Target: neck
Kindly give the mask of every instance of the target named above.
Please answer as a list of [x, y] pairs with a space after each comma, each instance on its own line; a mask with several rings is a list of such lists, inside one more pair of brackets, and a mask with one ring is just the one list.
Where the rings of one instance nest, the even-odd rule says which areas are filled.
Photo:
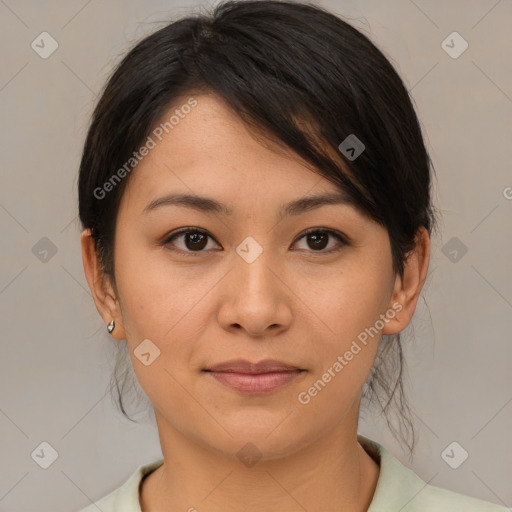
[[216, 452], [184, 436], [176, 430], [168, 428], [168, 424], [157, 414], [157, 418], [164, 457], [164, 464], [148, 476], [141, 485], [140, 498], [142, 512], [163, 512], [181, 510], [192, 511], [206, 509], [210, 512], [278, 510], [282, 512], [296, 512], [302, 510], [322, 510], [352, 512], [365, 512], [371, 503], [379, 475], [379, 466], [366, 452], [357, 441], [357, 428], [348, 432], [341, 424], [327, 434], [297, 451], [270, 459], [264, 455], [253, 465], [243, 464], [239, 458]]

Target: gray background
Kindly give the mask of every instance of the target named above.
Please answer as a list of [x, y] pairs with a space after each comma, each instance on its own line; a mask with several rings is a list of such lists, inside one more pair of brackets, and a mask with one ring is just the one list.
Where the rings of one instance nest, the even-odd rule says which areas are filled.
[[[0, 367], [0, 511], [37, 512], [78, 510], [123, 483], [138, 465], [161, 457], [155, 425], [133, 425], [117, 413], [105, 391], [112, 370], [113, 345], [94, 306], [83, 274], [77, 217], [76, 180], [80, 155], [93, 105], [108, 73], [132, 43], [193, 6], [171, 1], [28, 1], [0, 0], [0, 116], [2, 123], [0, 210], [1, 253], [0, 278], [0, 325], [2, 332]], [[358, 431], [378, 441], [429, 483], [511, 507], [512, 389], [510, 376], [512, 313], [512, 187], [510, 138], [512, 131], [512, 79], [510, 54], [512, 27], [512, 3], [508, 0], [453, 1], [397, 0], [387, 2], [332, 0], [318, 3], [346, 16], [375, 42], [393, 62], [413, 93], [437, 173], [435, 199], [442, 213], [441, 236], [433, 240], [431, 265], [426, 285], [405, 344], [410, 380], [408, 393], [420, 438], [416, 456], [411, 463], [382, 420], [367, 414]], [[455, 440], [470, 454], [457, 470], [449, 467], [440, 454]], [[457, 59], [447, 54], [440, 43], [455, 30], [470, 44]], [[58, 49], [45, 60], [30, 45], [45, 30], [58, 42]], [[46, 440], [58, 453], [58, 459], [44, 470], [30, 456]]]

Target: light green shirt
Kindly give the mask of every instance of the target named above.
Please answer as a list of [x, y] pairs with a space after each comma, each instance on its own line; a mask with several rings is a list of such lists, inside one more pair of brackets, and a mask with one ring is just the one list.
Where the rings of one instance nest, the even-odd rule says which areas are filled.
[[[357, 435], [358, 440], [365, 450], [380, 466], [380, 472], [375, 492], [367, 512], [510, 512], [512, 509], [438, 487], [429, 485], [411, 470], [405, 466], [380, 444], [361, 435]], [[162, 465], [164, 461], [160, 459], [140, 466], [121, 487], [79, 512], [141, 512], [139, 497], [139, 487], [143, 477]]]

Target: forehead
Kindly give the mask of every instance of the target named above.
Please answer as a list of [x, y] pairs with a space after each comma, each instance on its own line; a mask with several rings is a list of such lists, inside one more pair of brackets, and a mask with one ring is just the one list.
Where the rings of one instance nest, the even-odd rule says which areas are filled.
[[[289, 199], [311, 194], [340, 193], [340, 188], [313, 170], [312, 166], [289, 148], [265, 135], [260, 131], [250, 128], [218, 97], [212, 94], [181, 96], [166, 112], [156, 124], [155, 128], [164, 127], [159, 138], [151, 134], [154, 146], [135, 168], [125, 191], [124, 202], [144, 203], [144, 209], [149, 201], [168, 193], [193, 194], [218, 198], [223, 202], [243, 201], [248, 202], [262, 200], [284, 203]], [[186, 104], [191, 96], [198, 103], [185, 114], [176, 115], [172, 127], [165, 124], [180, 106]]]

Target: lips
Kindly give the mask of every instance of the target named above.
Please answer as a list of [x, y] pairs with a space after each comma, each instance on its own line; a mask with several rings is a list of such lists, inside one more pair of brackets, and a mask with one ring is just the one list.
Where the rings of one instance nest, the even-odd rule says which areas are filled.
[[255, 363], [241, 359], [237, 359], [218, 364], [204, 370], [206, 371], [239, 373], [244, 374], [256, 374], [282, 372], [296, 371], [301, 369], [300, 368], [277, 360], [272, 360], [268, 359]]
[[270, 393], [290, 383], [306, 371], [295, 366], [276, 360], [264, 360], [256, 363], [238, 359], [215, 365], [210, 368], [204, 370], [218, 382], [240, 393], [247, 395], [260, 395]]

